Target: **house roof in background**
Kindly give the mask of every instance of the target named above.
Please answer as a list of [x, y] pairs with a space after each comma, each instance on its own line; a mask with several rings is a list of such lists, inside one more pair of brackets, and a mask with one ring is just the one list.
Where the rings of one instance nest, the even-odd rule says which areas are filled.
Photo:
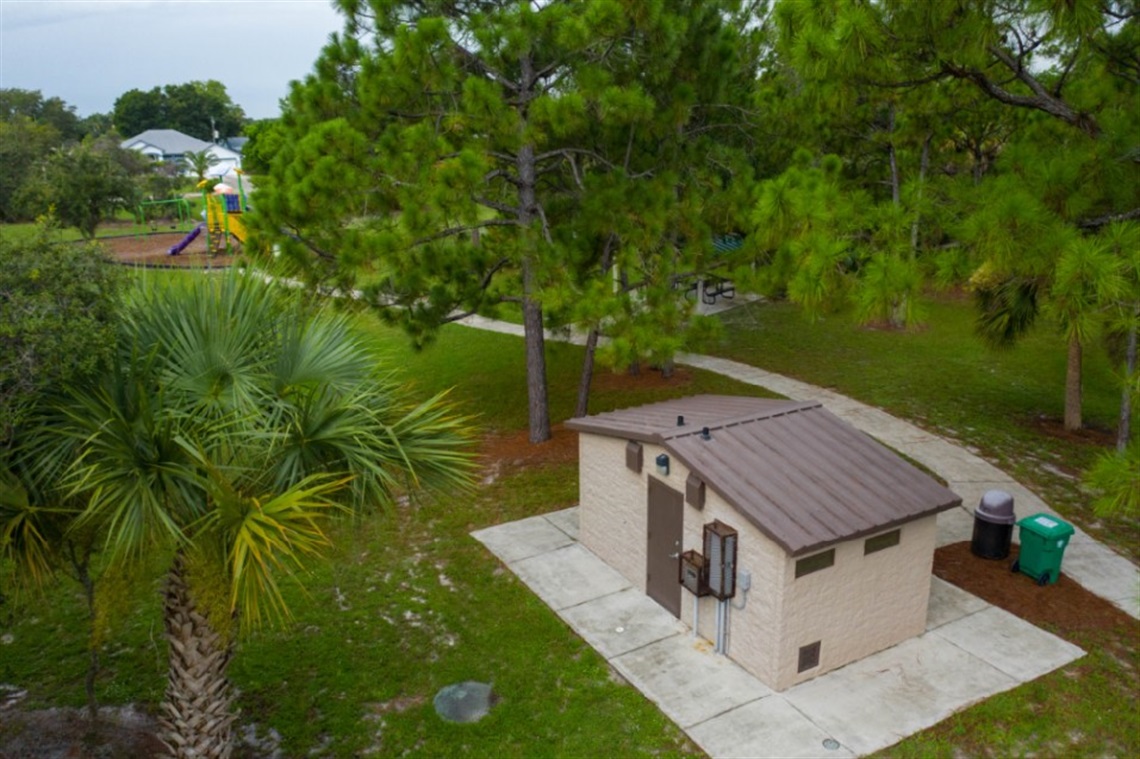
[[[819, 403], [703, 394], [567, 421], [569, 429], [661, 445], [761, 531], [793, 555], [809, 554], [835, 543], [877, 533], [961, 504], [961, 498], [894, 452], [827, 411]], [[709, 439], [702, 438], [703, 427], [709, 427]], [[678, 426], [678, 416], [684, 417], [684, 426]]]
[[215, 146], [211, 143], [196, 138], [173, 129], [150, 129], [123, 141], [120, 146], [124, 148], [135, 148], [140, 142], [159, 149], [165, 155], [182, 155], [193, 152], [199, 152]]

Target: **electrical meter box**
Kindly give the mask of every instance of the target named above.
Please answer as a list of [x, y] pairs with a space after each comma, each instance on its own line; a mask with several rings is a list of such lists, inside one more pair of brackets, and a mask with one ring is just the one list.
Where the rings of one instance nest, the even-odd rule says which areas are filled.
[[715, 521], [704, 526], [704, 553], [708, 566], [708, 581], [710, 594], [721, 600], [729, 599], [735, 597], [738, 531], [716, 519]]
[[694, 550], [689, 550], [681, 554], [679, 568], [679, 581], [684, 587], [696, 596], [704, 596], [709, 594], [708, 577], [708, 565], [704, 555]]

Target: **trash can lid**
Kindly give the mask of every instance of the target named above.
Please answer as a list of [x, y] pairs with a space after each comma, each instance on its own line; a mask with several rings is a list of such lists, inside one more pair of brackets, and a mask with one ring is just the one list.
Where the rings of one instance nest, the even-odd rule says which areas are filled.
[[1011, 525], [1016, 521], [1014, 510], [1014, 503], [1012, 495], [1004, 491], [998, 490], [990, 490], [984, 494], [975, 512], [975, 517], [989, 523]]
[[1041, 513], [1026, 517], [1017, 522], [1019, 527], [1043, 538], [1060, 538], [1074, 534], [1075, 530], [1073, 526], [1052, 514]]

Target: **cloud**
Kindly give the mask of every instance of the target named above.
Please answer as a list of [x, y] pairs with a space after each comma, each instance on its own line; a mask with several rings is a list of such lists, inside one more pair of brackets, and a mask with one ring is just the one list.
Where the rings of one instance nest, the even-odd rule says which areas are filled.
[[98, 0], [0, 0], [0, 86], [41, 91], [46, 97], [59, 96], [83, 114], [110, 111], [116, 99], [126, 91], [214, 78], [225, 84], [232, 99], [254, 118], [276, 115], [278, 99], [288, 94], [288, 81], [306, 76], [331, 32], [341, 29], [342, 20], [327, 0], [216, 0], [211, 2]]
[[165, 4], [157, 0], [0, 0], [0, 13], [5, 32], [63, 24], [70, 25], [87, 18], [127, 12], [136, 13], [145, 12], [146, 8]]

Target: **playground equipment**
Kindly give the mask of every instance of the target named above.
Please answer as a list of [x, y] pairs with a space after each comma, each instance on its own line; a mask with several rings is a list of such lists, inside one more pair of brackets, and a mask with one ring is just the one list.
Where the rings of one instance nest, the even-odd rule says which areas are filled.
[[238, 194], [213, 194], [208, 191], [209, 181], [200, 182], [198, 186], [202, 191], [206, 214], [205, 229], [207, 237], [207, 247], [214, 255], [235, 252], [231, 246], [230, 237], [235, 239], [243, 246], [248, 238], [248, 232], [241, 216], [248, 208], [241, 178], [242, 172], [236, 169], [238, 180]]
[[171, 229], [176, 228], [190, 221], [191, 217], [190, 204], [183, 198], [178, 197], [167, 199], [142, 201], [136, 209], [137, 234], [142, 234], [145, 227], [149, 226], [152, 232], [157, 230], [160, 219], [168, 219], [172, 222]]

